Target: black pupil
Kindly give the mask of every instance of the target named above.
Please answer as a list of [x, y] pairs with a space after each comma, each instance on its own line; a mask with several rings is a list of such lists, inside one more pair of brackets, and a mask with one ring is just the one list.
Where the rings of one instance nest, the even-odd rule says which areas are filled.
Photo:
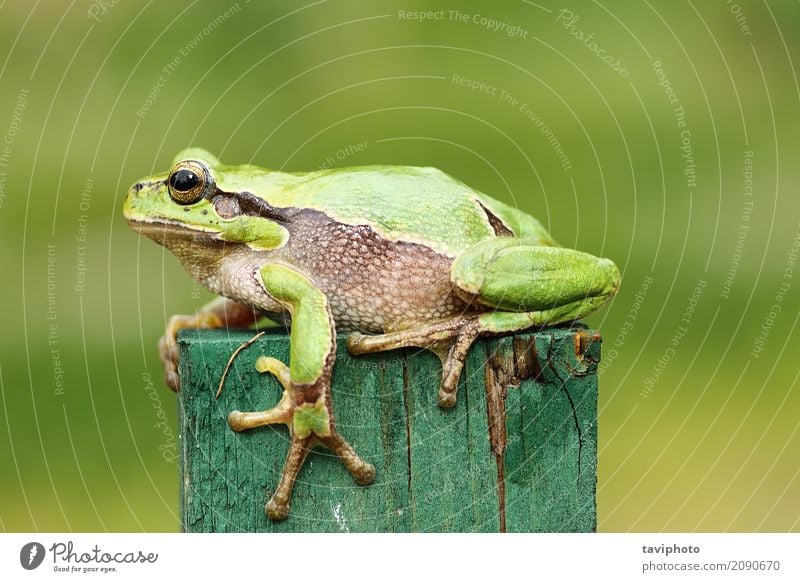
[[185, 169], [180, 169], [172, 175], [170, 182], [172, 188], [179, 192], [187, 192], [196, 187], [199, 182], [198, 176], [192, 171]]

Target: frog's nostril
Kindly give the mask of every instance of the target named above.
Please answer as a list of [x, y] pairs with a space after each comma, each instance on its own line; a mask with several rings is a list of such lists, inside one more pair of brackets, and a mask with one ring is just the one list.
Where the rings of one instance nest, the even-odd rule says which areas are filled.
[[164, 185], [164, 181], [145, 180], [138, 182], [134, 183], [130, 190], [131, 194], [139, 194], [143, 190], [154, 190]]

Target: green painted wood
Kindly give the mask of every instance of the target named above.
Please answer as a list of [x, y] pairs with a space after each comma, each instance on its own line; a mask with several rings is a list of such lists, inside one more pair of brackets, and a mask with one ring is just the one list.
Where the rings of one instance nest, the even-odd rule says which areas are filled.
[[264, 427], [239, 433], [229, 430], [226, 419], [230, 410], [255, 411], [277, 404], [282, 389], [272, 375], [255, 372], [254, 363], [258, 355], [269, 355], [288, 362], [288, 337], [282, 333], [267, 334], [242, 352], [234, 362], [219, 400], [213, 397], [228, 357], [253, 333], [238, 331], [183, 331], [180, 336], [181, 363], [180, 422], [182, 453], [181, 512], [186, 532], [385, 532], [522, 532], [595, 531], [597, 361], [600, 356], [600, 337], [592, 332], [557, 327], [534, 334], [478, 341], [469, 353], [455, 408], [443, 411], [436, 402], [441, 366], [437, 357], [426, 350], [406, 350], [351, 358], [340, 338], [333, 380], [333, 401], [337, 427], [361, 456], [376, 466], [376, 482], [366, 487], [357, 486], [338, 459], [320, 447], [310, 455], [296, 482], [289, 519], [274, 523], [264, 515], [264, 503], [278, 482], [288, 446], [286, 427]]

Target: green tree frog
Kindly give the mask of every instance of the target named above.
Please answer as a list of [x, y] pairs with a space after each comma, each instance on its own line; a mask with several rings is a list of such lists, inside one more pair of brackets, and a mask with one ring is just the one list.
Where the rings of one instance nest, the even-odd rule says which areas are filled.
[[290, 328], [290, 363], [263, 357], [256, 362], [261, 371], [274, 374], [285, 390], [277, 406], [265, 411], [229, 413], [228, 424], [236, 432], [273, 423], [286, 423], [292, 436], [282, 476], [265, 509], [271, 520], [287, 518], [294, 481], [312, 446], [323, 445], [338, 456], [359, 485], [374, 480], [375, 468], [361, 458], [335, 426], [330, 385], [338, 332], [348, 333], [347, 347], [355, 355], [413, 346], [432, 350], [441, 358], [444, 369], [437, 396], [441, 407], [452, 407], [468, 350], [476, 339], [575, 320], [595, 311], [619, 289], [621, 276], [613, 261], [559, 246], [536, 219], [473, 189], [437, 169], [400, 166], [371, 166], [292, 173], [268, 170], [250, 165], [228, 166], [203, 149], [181, 151], [169, 172], [146, 178], [132, 185], [124, 201], [124, 216], [134, 229], [166, 247], [175, 254], [194, 279], [220, 297], [192, 316], [172, 316], [159, 346], [168, 386], [179, 389], [177, 333], [182, 328], [248, 327], [263, 315]]

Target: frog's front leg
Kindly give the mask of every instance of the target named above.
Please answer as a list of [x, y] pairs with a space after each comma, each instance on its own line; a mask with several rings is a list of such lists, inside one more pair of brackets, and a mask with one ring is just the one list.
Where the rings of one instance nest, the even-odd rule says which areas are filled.
[[443, 361], [443, 373], [438, 396], [440, 407], [450, 407], [455, 404], [457, 387], [469, 349], [477, 337], [512, 333], [539, 326], [553, 325], [579, 319], [596, 310], [616, 292], [620, 283], [620, 273], [612, 261], [569, 249], [534, 245], [522, 239], [499, 237], [480, 243], [457, 258], [450, 269], [454, 292], [476, 309], [477, 313], [457, 315], [450, 319], [385, 335], [371, 336], [355, 333], [348, 338], [348, 348], [353, 355], [414, 346], [433, 350]]
[[269, 263], [261, 268], [261, 276], [265, 290], [289, 311], [292, 317], [290, 337], [290, 367], [273, 358], [258, 358], [257, 370], [274, 374], [284, 388], [283, 396], [278, 405], [268, 411], [244, 413], [234, 410], [229, 416], [229, 424], [233, 430], [239, 431], [267, 424], [283, 423], [287, 425], [291, 434], [291, 441], [280, 482], [266, 506], [266, 514], [273, 520], [285, 519], [288, 515], [293, 485], [310, 449], [317, 444], [324, 445], [338, 455], [359, 484], [369, 484], [375, 477], [375, 468], [359, 457], [343, 437], [336, 431], [332, 408], [330, 382], [336, 347], [335, 329], [327, 298], [306, 276], [292, 268], [281, 264]]
[[252, 308], [223, 297], [219, 297], [204, 306], [193, 315], [174, 315], [170, 317], [166, 328], [165, 335], [161, 337], [158, 344], [160, 358], [165, 368], [165, 382], [173, 390], [178, 390], [180, 386], [178, 367], [179, 354], [177, 342], [177, 334], [182, 329], [213, 329], [225, 327], [248, 327], [257, 321], [258, 316]]

